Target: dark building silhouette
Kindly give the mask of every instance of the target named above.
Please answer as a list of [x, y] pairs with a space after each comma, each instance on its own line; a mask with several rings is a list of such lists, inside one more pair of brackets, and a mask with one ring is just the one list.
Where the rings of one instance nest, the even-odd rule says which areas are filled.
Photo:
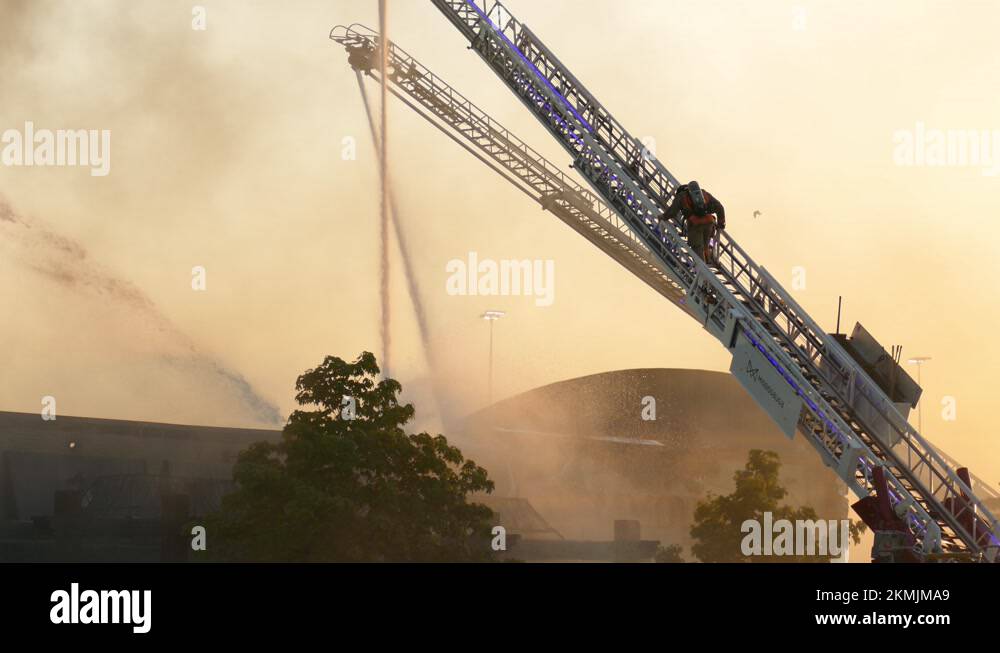
[[280, 431], [192, 426], [60, 416], [55, 421], [44, 421], [39, 414], [0, 412], [0, 561], [39, 560], [65, 561], [88, 560], [148, 561], [184, 559], [188, 549], [181, 528], [191, 519], [217, 509], [222, 495], [231, 487], [231, 471], [238, 452], [253, 442], [280, 437]]
[[[771, 449], [781, 454], [781, 480], [789, 490], [788, 504], [813, 506], [822, 519], [844, 519], [848, 514], [842, 486], [800, 436], [788, 441], [729, 374], [691, 370], [647, 369], [611, 372], [554, 383], [505, 400], [468, 418], [459, 433], [446, 434], [467, 456], [487, 468], [498, 489], [485, 499], [515, 543], [510, 556], [528, 560], [649, 560], [658, 541], [686, 546], [695, 503], [709, 492], [731, 492], [733, 473], [744, 465], [750, 448]], [[191, 537], [180, 528], [217, 508], [222, 496], [232, 488], [232, 467], [239, 452], [255, 441], [279, 439], [281, 431], [193, 426], [61, 416], [46, 422], [37, 414], [0, 412], [0, 560], [185, 560]], [[651, 405], [649, 398], [655, 399], [655, 420], [647, 419]]]

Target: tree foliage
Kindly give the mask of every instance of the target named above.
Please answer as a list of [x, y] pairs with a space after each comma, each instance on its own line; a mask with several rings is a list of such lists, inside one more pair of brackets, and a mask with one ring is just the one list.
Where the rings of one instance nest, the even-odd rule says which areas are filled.
[[654, 558], [655, 563], [681, 563], [685, 562], [682, 555], [683, 549], [680, 545], [674, 544], [664, 546], [662, 545], [658, 546]]
[[[744, 556], [741, 545], [744, 536], [741, 527], [744, 521], [750, 519], [762, 521], [766, 512], [771, 512], [774, 523], [785, 518], [793, 523], [797, 520], [818, 520], [815, 510], [805, 506], [794, 508], [779, 504], [788, 494], [779, 481], [780, 458], [774, 451], [750, 450], [746, 466], [734, 474], [735, 489], [730, 495], [711, 495], [697, 504], [690, 533], [694, 543], [690, 550], [702, 562], [826, 562], [831, 558], [822, 556], [784, 556], [774, 557]], [[864, 526], [850, 523], [850, 537], [855, 543], [859, 543]]]
[[402, 386], [392, 379], [379, 380], [380, 371], [373, 354], [365, 352], [351, 364], [332, 355], [297, 378], [296, 402], [312, 410], [297, 409], [289, 418], [279, 442], [257, 442], [239, 455], [233, 474], [237, 489], [223, 499], [221, 510], [208, 520], [208, 552], [218, 559], [242, 561], [467, 561], [492, 559], [489, 544], [492, 513], [488, 507], [467, 501], [469, 493], [493, 491], [486, 470], [467, 459], [441, 435], [407, 434], [402, 427], [414, 417], [414, 406], [397, 402]]

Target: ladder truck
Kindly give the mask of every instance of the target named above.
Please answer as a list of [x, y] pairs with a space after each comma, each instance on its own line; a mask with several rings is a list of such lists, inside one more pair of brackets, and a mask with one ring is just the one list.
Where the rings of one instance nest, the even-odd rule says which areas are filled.
[[430, 0], [467, 40], [472, 48], [569, 153], [573, 167], [593, 189], [584, 189], [395, 45], [387, 42], [386, 80], [378, 77], [381, 37], [363, 26], [335, 27], [330, 37], [345, 46], [355, 71], [375, 78], [409, 106], [692, 317], [732, 353], [731, 372], [789, 438], [798, 430], [859, 499], [852, 507], [876, 535], [872, 558], [879, 561], [967, 560], [993, 563], [1000, 548], [1000, 525], [979, 496], [989, 487], [938, 451], [915, 430], [842, 339], [823, 331], [766, 269], [755, 263], [726, 230], [717, 235], [717, 266], [709, 267], [688, 247], [677, 225], [661, 218], [679, 185], [677, 179], [612, 116], [527, 26], [515, 18], [500, 2], [489, 0]]

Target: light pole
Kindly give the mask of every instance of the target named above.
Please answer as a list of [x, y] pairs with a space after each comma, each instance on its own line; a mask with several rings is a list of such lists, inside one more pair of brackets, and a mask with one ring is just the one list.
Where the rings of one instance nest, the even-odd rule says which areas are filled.
[[488, 405], [492, 405], [493, 371], [493, 328], [494, 322], [505, 316], [505, 312], [497, 310], [487, 310], [479, 317], [488, 321], [490, 326], [489, 370], [488, 371]]
[[[908, 359], [908, 364], [914, 364], [917, 366], [918, 380], [918, 386], [921, 386], [921, 390], [922, 392], [921, 377], [921, 368], [924, 362], [931, 360], [931, 357], [918, 356]], [[920, 401], [918, 405], [918, 430], [921, 434], [923, 433], [922, 424], [922, 407], [924, 402]]]

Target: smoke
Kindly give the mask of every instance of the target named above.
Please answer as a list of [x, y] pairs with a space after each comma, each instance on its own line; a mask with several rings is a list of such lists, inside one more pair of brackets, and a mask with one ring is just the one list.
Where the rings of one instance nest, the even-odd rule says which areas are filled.
[[[526, 498], [551, 526], [570, 539], [606, 540], [611, 538], [615, 519], [640, 519], [644, 535], [674, 542], [676, 534], [663, 523], [667, 516], [664, 505], [651, 509], [651, 495], [669, 496], [676, 492], [677, 472], [685, 453], [673, 447], [631, 446], [591, 439], [588, 435], [622, 435], [623, 429], [601, 429], [591, 415], [581, 415], [580, 406], [553, 401], [551, 396], [539, 396], [530, 393], [502, 402], [470, 417], [462, 449], [467, 456], [486, 468], [496, 484], [494, 496]], [[657, 474], [650, 474], [646, 468], [655, 467]]]
[[[176, 10], [153, 3], [105, 3], [82, 8], [73, 3], [26, 0], [7, 0], [0, 4], [0, 79], [4, 80], [3, 120], [6, 126], [30, 117], [49, 126], [91, 126], [110, 129], [116, 136], [116, 168], [101, 184], [73, 182], [54, 188], [55, 200], [96, 207], [95, 213], [83, 218], [90, 226], [104, 231], [104, 213], [119, 211], [146, 215], [150, 238], [169, 239], [173, 235], [162, 225], [179, 225], [192, 206], [204, 206], [220, 189], [256, 141], [249, 136], [272, 114], [271, 95], [258, 92], [264, 84], [237, 73], [245, 64], [228, 57], [228, 50], [218, 44], [225, 38], [225, 29], [193, 32], [183, 11], [178, 22]], [[140, 288], [92, 260], [85, 246], [36, 219], [20, 215], [0, 196], [0, 251], [7, 261], [49, 283], [127, 321], [127, 331], [142, 336], [115, 343], [114, 355], [126, 357], [131, 380], [120, 379], [116, 389], [149, 377], [148, 362], [178, 374], [155, 379], [159, 392], [191, 392], [193, 397], [225, 399], [232, 408], [261, 424], [278, 425], [283, 422], [276, 405], [261, 397], [247, 379], [204, 350], [179, 329]], [[95, 323], [86, 333], [76, 329], [72, 335], [101, 347], [109, 338]], [[201, 408], [184, 401], [187, 414], [203, 419]], [[51, 338], [60, 325], [49, 322], [39, 325]], [[221, 6], [213, 16], [221, 27], [225, 8]], [[159, 195], [149, 196], [150, 180], [154, 180]], [[116, 37], [109, 41], [105, 34], [111, 25]], [[111, 385], [99, 393], [114, 397]], [[92, 317], [73, 313], [72, 321]], [[135, 358], [139, 348], [148, 359]], [[143, 56], [124, 56], [129, 52], [141, 52]], [[31, 185], [17, 190], [30, 194]]]
[[227, 389], [249, 409], [255, 419], [270, 425], [280, 425], [283, 420], [276, 406], [259, 395], [245, 378], [210, 355], [200, 350], [196, 344], [167, 318], [144, 292], [129, 281], [124, 280], [91, 259], [85, 247], [78, 242], [55, 232], [39, 220], [26, 218], [15, 212], [4, 198], [0, 195], [0, 233], [12, 261], [49, 281], [77, 294], [95, 296], [124, 310], [148, 335], [152, 332], [160, 334], [162, 341], [157, 357], [164, 364], [185, 369], [197, 376], [221, 380]]
[[14, 63], [19, 63], [26, 59], [34, 57], [38, 49], [38, 44], [28, 37], [36, 27], [36, 22], [45, 10], [39, 11], [41, 5], [48, 9], [52, 8], [49, 3], [37, 2], [33, 0], [5, 0], [0, 23], [0, 59], [14, 59]]
[[[688, 546], [695, 505], [710, 493], [727, 494], [733, 490], [732, 474], [744, 466], [749, 448], [778, 451], [782, 461], [782, 483], [789, 492], [788, 505], [810, 504], [822, 518], [842, 518], [847, 509], [837, 479], [828, 473], [804, 440], [787, 440], [729, 374], [715, 372], [640, 369], [605, 373], [551, 384], [502, 401], [470, 416], [464, 425], [467, 432], [463, 453], [487, 469], [496, 484], [495, 497], [526, 497], [548, 523], [567, 538], [604, 540], [612, 538], [615, 519], [640, 520], [643, 538]], [[645, 420], [639, 408], [643, 396], [657, 397], [657, 419]]]

